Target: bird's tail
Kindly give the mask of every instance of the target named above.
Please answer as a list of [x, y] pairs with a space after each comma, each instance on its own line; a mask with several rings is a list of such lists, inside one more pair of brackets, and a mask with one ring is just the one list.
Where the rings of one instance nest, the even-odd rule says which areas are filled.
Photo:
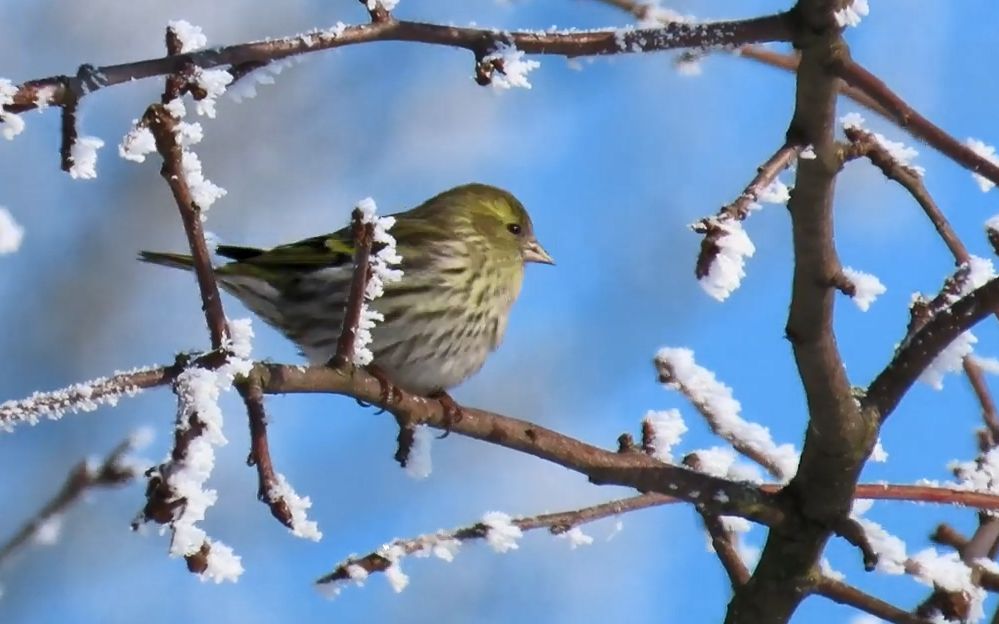
[[190, 270], [193, 268], [193, 260], [191, 256], [182, 254], [145, 251], [139, 251], [139, 259], [144, 262], [175, 268]]

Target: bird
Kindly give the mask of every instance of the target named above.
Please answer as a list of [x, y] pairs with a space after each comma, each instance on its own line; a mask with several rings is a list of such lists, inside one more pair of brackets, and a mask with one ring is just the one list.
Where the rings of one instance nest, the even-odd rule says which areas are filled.
[[[477, 372], [502, 340], [511, 308], [520, 293], [526, 263], [555, 264], [552, 258], [537, 239], [530, 216], [522, 203], [506, 190], [480, 183], [471, 183], [448, 189], [410, 210], [390, 215], [396, 219], [389, 232], [395, 238], [402, 276], [399, 281], [385, 284], [383, 295], [370, 303], [371, 308], [385, 317], [371, 330], [372, 371], [383, 381], [414, 394], [442, 399], [445, 409], [455, 405], [446, 392]], [[302, 354], [313, 364], [328, 364], [336, 351], [353, 273], [354, 240], [351, 227], [267, 249], [219, 244], [215, 253], [229, 261], [214, 268], [217, 284], [298, 346]], [[140, 251], [141, 261], [193, 271], [193, 258], [182, 254]]]

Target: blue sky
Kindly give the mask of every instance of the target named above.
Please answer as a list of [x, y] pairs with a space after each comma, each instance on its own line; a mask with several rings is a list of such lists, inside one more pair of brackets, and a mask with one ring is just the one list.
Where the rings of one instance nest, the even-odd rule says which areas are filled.
[[[685, 226], [733, 199], [782, 140], [793, 105], [793, 77], [722, 53], [705, 59], [700, 77], [681, 76], [667, 54], [598, 59], [573, 70], [563, 59], [544, 58], [530, 77], [534, 89], [498, 93], [474, 85], [471, 56], [463, 51], [392, 42], [313, 55], [242, 104], [223, 98], [198, 150], [208, 177], [229, 191], [210, 211], [206, 227], [227, 242], [270, 245], [340, 228], [355, 200], [373, 195], [383, 212], [403, 210], [450, 186], [475, 180], [507, 187], [529, 207], [538, 235], [559, 265], [530, 267], [504, 343], [480, 374], [454, 392], [458, 400], [539, 423], [608, 448], [622, 431], [636, 432], [647, 409], [680, 408], [690, 427], [682, 451], [719, 445], [680, 396], [656, 385], [650, 359], [660, 346], [687, 346], [735, 392], [746, 417], [768, 426], [778, 442], [801, 443], [806, 414], [789, 347], [783, 337], [792, 268], [787, 210], [770, 204], [745, 224], [757, 248], [741, 288], [723, 305], [703, 294], [692, 273], [700, 239]], [[467, 524], [494, 508], [519, 516], [565, 509], [628, 494], [622, 489], [602, 488], [539, 460], [453, 436], [433, 446], [434, 474], [415, 482], [393, 464], [394, 422], [339, 396], [269, 398], [272, 450], [279, 469], [315, 503], [311, 514], [326, 535], [319, 544], [294, 539], [255, 500], [255, 473], [246, 467], [246, 417], [234, 396], [223, 399], [229, 445], [220, 451], [212, 485], [222, 493], [204, 526], [240, 554], [247, 572], [237, 585], [204, 585], [166, 555], [167, 539], [153, 530], [135, 536], [127, 527], [142, 501], [142, 486], [95, 494], [69, 517], [59, 545], [29, 551], [1, 573], [0, 620], [15, 622], [165, 622], [210, 616], [223, 622], [326, 621], [621, 621], [719, 621], [729, 597], [727, 582], [691, 509], [677, 506], [628, 515], [612, 540], [613, 520], [585, 528], [596, 543], [577, 550], [544, 534], [527, 536], [517, 551], [501, 555], [472, 544], [453, 562], [407, 560], [411, 586], [397, 596], [380, 577], [329, 602], [316, 595], [310, 583], [350, 553], [369, 551], [389, 539]], [[134, 262], [138, 249], [183, 250], [184, 234], [156, 163], [128, 164], [115, 155], [118, 141], [162, 87], [157, 79], [99, 92], [82, 103], [82, 131], [104, 138], [96, 181], [74, 181], [58, 170], [58, 113], [25, 114], [26, 133], [0, 145], [0, 201], [26, 229], [20, 253], [0, 257], [0, 350], [8, 363], [0, 377], [0, 401], [130, 367], [172, 361], [174, 353], [208, 345], [193, 279]], [[73, 71], [82, 62], [104, 64], [160, 56], [165, 21], [182, 18], [202, 27], [213, 45], [281, 35], [367, 18], [359, 5], [290, 0], [271, 13], [243, 0], [176, 3], [43, 0], [10, 4], [0, 25], [0, 75], [16, 81]], [[854, 57], [957, 138], [999, 143], [999, 79], [987, 62], [997, 10], [985, 0], [910, 2], [883, 0], [848, 38]], [[864, 314], [845, 298], [837, 301], [836, 332], [852, 383], [864, 386], [882, 368], [903, 332], [911, 293], [936, 291], [954, 264], [914, 202], [869, 165], [848, 164], [836, 187], [837, 242], [843, 264], [876, 274], [889, 290]], [[79, 457], [101, 453], [139, 425], [159, 434], [146, 456], [157, 461], [167, 452], [175, 401], [162, 389], [110, 408], [0, 435], [0, 499], [7, 501], [0, 536], [10, 533], [48, 496]], [[947, 461], [972, 458], [979, 410], [964, 379], [954, 376], [940, 393], [917, 385], [889, 421], [883, 435], [890, 462], [867, 467], [865, 480], [948, 479]], [[401, 0], [398, 18], [512, 28], [624, 26], [629, 16], [590, 0], [524, 0], [510, 3]], [[974, 254], [990, 256], [981, 223], [997, 212], [996, 193], [982, 194], [967, 172], [867, 113], [871, 128], [918, 148], [928, 187]], [[938, 521], [973, 528], [974, 513], [882, 502], [869, 515], [919, 551]], [[858, 553], [834, 542], [829, 559], [854, 583], [907, 607], [926, 593], [912, 579], [864, 574]], [[702, 18], [741, 17], [783, 9], [781, 2], [726, 3], [690, 0], [670, 7]], [[794, 622], [848, 622], [852, 611], [817, 598], [806, 601]], [[294, 347], [257, 321], [257, 357], [297, 362]], [[977, 329], [980, 354], [998, 356], [994, 323]], [[234, 300], [225, 298], [230, 317], [249, 314]], [[765, 535], [757, 528], [747, 540], [760, 546]], [[840, 113], [861, 109], [843, 101]]]

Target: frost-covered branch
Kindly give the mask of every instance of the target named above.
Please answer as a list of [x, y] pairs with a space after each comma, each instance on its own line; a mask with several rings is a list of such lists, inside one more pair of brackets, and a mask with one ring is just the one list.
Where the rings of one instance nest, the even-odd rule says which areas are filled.
[[166, 385], [172, 382], [177, 373], [176, 367], [154, 367], [137, 369], [127, 372], [117, 372], [109, 377], [101, 377], [87, 382], [77, 383], [61, 389], [47, 392], [37, 392], [23, 399], [0, 402], [0, 428], [10, 432], [14, 426], [22, 423], [35, 425], [43, 418], [57, 420], [67, 413], [95, 411], [100, 405], [115, 405], [124, 396], [131, 397], [146, 389]]
[[999, 164], [983, 156], [971, 147], [961, 142], [922, 115], [896, 94], [879, 78], [845, 55], [837, 55], [829, 66], [838, 76], [854, 87], [860, 89], [881, 105], [889, 114], [892, 121], [915, 137], [927, 143], [963, 167], [995, 184], [999, 184]]
[[375, 224], [366, 222], [361, 207], [352, 210], [351, 227], [354, 250], [354, 269], [344, 313], [341, 330], [332, 364], [341, 367], [355, 362], [357, 336], [362, 317], [365, 295], [371, 272], [370, 257]]
[[227, 352], [226, 359], [213, 368], [190, 366], [177, 375], [173, 385], [178, 401], [173, 447], [168, 458], [147, 472], [148, 481], [145, 506], [133, 524], [133, 529], [147, 521], [168, 526], [171, 532], [170, 556], [184, 558], [190, 571], [215, 582], [234, 581], [244, 572], [241, 561], [226, 544], [211, 539], [198, 524], [204, 519], [207, 511], [217, 501], [217, 491], [205, 487], [215, 463], [215, 448], [227, 444], [222, 425], [222, 413], [217, 401], [221, 393], [231, 389], [237, 377], [244, 377], [252, 373], [253, 363], [249, 360], [252, 332], [248, 321], [239, 321], [229, 325], [225, 334], [233, 339], [221, 345], [215, 353]]
[[[212, 350], [220, 351], [228, 338], [225, 316], [210, 254], [205, 239], [201, 213], [202, 207], [195, 201], [188, 175], [192, 173], [192, 153], [184, 150], [177, 133], [184, 130], [174, 112], [166, 105], [152, 104], [143, 116], [142, 123], [154, 136], [156, 148], [163, 159], [162, 176], [169, 186], [179, 210], [191, 252], [193, 265], [200, 291], [205, 318], [210, 334]], [[200, 176], [200, 163], [198, 163], [196, 179], [204, 183]]]
[[776, 445], [768, 429], [756, 423], [748, 422], [741, 417], [741, 405], [733, 396], [730, 388], [717, 380], [714, 373], [696, 364], [692, 350], [680, 348], [664, 348], [659, 350], [654, 361], [660, 382], [682, 393], [700, 412], [714, 433], [729, 442], [735, 450], [757, 463], [781, 481], [786, 481], [793, 477], [799, 457], [791, 444]]
[[744, 274], [744, 258], [754, 255], [755, 248], [740, 225], [752, 211], [761, 207], [759, 202], [784, 203], [788, 200], [788, 188], [776, 178], [782, 171], [792, 165], [802, 146], [786, 143], [758, 168], [757, 174], [733, 202], [721, 208], [716, 215], [703, 218], [690, 226], [692, 230], [704, 235], [696, 264], [695, 274], [707, 292], [717, 299], [722, 300], [738, 287]]
[[[293, 56], [341, 47], [378, 41], [402, 41], [467, 49], [482, 57], [504, 42], [526, 53], [570, 57], [634, 53], [683, 48], [710, 48], [769, 41], [790, 41], [789, 15], [782, 13], [763, 17], [695, 24], [674, 23], [658, 28], [621, 30], [507, 31], [392, 20], [353, 26], [338, 25], [329, 29], [312, 31], [304, 34], [207, 49], [154, 59], [93, 68], [87, 92], [140, 79], [175, 74], [190, 65], [205, 69], [256, 63], [268, 63]], [[9, 98], [10, 104], [3, 106], [5, 122], [11, 114], [33, 109], [41, 105], [63, 105], [70, 91], [81, 88], [83, 79], [79, 77], [53, 76], [24, 82]]]
[[401, 571], [400, 560], [407, 555], [422, 557], [433, 556], [451, 562], [463, 542], [485, 539], [493, 549], [501, 553], [519, 548], [516, 542], [524, 532], [544, 528], [553, 534], [568, 539], [572, 548], [592, 543], [593, 539], [577, 528], [581, 525], [605, 518], [676, 501], [675, 499], [657, 494], [644, 494], [575, 510], [514, 519], [502, 512], [491, 512], [484, 515], [481, 521], [468, 527], [422, 535], [415, 538], [395, 540], [364, 556], [352, 557], [337, 565], [333, 571], [317, 580], [323, 592], [332, 595], [338, 594], [344, 582], [362, 583], [371, 573], [385, 572], [395, 591], [401, 591], [408, 583], [408, 577]]
[[51, 499], [15, 534], [0, 545], [0, 564], [6, 562], [10, 556], [32, 541], [42, 544], [52, 544], [58, 539], [63, 517], [66, 511], [92, 489], [122, 486], [130, 483], [143, 473], [144, 468], [129, 454], [145, 445], [150, 438], [146, 431], [138, 431], [114, 447], [102, 460], [90, 459], [81, 461], [72, 468], [58, 493]]
[[322, 535], [316, 522], [308, 520], [306, 514], [311, 505], [310, 497], [302, 497], [297, 494], [283, 475], [275, 471], [270, 454], [267, 432], [267, 421], [264, 403], [264, 396], [258, 378], [251, 377], [248, 381], [237, 386], [247, 410], [250, 433], [250, 452], [247, 458], [248, 465], [255, 466], [258, 474], [258, 499], [268, 506], [272, 515], [296, 536], [319, 541]]
[[962, 334], [991, 313], [999, 303], [999, 278], [993, 278], [988, 282], [937, 313], [917, 331], [906, 339], [904, 343], [896, 352], [892, 360], [870, 385], [862, 402], [863, 407], [876, 410], [878, 418], [882, 421], [888, 417], [908, 389], [942, 352]]
[[844, 132], [851, 145], [844, 151], [844, 160], [865, 157], [887, 177], [905, 188], [919, 205], [933, 224], [939, 235], [958, 262], [967, 262], [969, 255], [967, 250], [926, 188], [921, 173], [909, 165], [900, 161], [880, 142], [876, 139], [875, 134], [855, 126], [844, 127]]

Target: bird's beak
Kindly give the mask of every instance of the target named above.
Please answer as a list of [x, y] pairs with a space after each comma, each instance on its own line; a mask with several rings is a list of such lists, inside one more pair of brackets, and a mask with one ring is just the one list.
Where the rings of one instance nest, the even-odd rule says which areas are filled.
[[553, 259], [548, 253], [536, 240], [531, 240], [524, 249], [524, 262], [530, 262], [541, 263], [550, 265], [554, 265], [555, 261]]

